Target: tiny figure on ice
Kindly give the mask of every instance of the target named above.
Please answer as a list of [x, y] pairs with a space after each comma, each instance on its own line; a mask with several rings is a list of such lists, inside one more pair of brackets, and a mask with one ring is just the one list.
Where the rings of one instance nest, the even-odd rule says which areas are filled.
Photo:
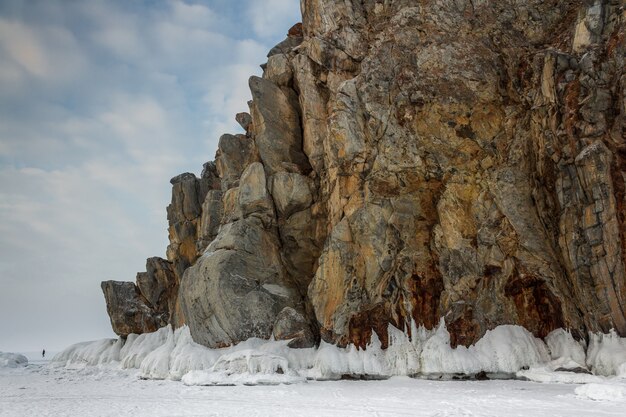
[[45, 353], [46, 353], [44, 348], [42, 351], [42, 358], [45, 358]]

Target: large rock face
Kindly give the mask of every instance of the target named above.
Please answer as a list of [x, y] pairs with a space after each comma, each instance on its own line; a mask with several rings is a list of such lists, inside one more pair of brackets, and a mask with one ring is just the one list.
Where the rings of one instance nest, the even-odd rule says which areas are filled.
[[312, 95], [314, 103], [327, 96], [327, 134], [321, 139], [311, 138], [325, 147], [320, 193], [328, 211], [330, 233], [308, 293], [325, 340], [364, 345], [374, 329], [385, 343], [387, 322], [401, 327], [411, 318], [430, 327], [441, 317], [446, 318], [454, 343], [471, 343], [498, 324], [519, 323], [541, 337], [557, 327], [566, 326], [579, 331], [616, 329], [625, 335], [626, 289], [623, 259], [623, 176], [620, 150], [624, 142], [623, 18], [618, 2], [436, 1], [351, 2], [307, 1], [303, 4], [305, 38], [302, 47], [313, 64], [302, 58], [292, 61], [304, 69], [293, 71], [307, 80], [311, 65], [318, 65], [318, 93]]
[[177, 288], [178, 324], [187, 323], [197, 341], [211, 347], [235, 343], [252, 336], [294, 338], [294, 346], [309, 346], [320, 337], [329, 342], [364, 347], [374, 331], [386, 346], [388, 323], [403, 329], [411, 320], [430, 328], [445, 318], [453, 344], [471, 344], [496, 325], [520, 324], [541, 338], [557, 327], [570, 327], [578, 337], [612, 328], [626, 336], [625, 115], [626, 78], [624, 70], [625, 15], [620, 1], [434, 0], [352, 1], [302, 0], [303, 22], [290, 30], [288, 38], [271, 50], [262, 77], [252, 77], [250, 112], [236, 115], [246, 134], [222, 136], [214, 164], [198, 179], [192, 173], [176, 177], [168, 217], [171, 225], [168, 258], [172, 263]]

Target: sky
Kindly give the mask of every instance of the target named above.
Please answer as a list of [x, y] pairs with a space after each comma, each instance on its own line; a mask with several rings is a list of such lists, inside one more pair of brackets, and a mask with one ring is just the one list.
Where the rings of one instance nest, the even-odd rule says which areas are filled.
[[168, 243], [166, 212], [171, 197], [169, 179], [182, 172], [200, 173], [203, 162], [213, 160], [220, 134], [242, 132], [233, 115], [247, 109], [249, 75], [259, 75], [268, 50], [284, 39], [288, 29], [301, 19], [299, 0], [88, 0], [0, 0], [0, 351], [60, 350], [75, 342], [114, 337], [99, 284], [104, 280], [134, 281], [137, 272], [145, 270], [145, 258], [163, 256]]

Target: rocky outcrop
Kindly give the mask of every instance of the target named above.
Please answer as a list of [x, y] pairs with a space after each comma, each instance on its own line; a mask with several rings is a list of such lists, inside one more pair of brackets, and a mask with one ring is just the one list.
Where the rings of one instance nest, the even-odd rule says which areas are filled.
[[153, 257], [146, 260], [146, 272], [138, 272], [136, 278], [136, 284], [131, 282], [106, 281], [101, 284], [114, 332], [124, 337], [132, 333], [138, 334], [154, 331], [170, 323], [179, 325], [184, 322], [178, 303], [178, 280], [170, 262], [157, 257]]
[[197, 178], [194, 174], [188, 173], [181, 174], [171, 179], [172, 189], [172, 202], [167, 208], [167, 214], [169, 225], [169, 236], [170, 244], [167, 249], [167, 258], [173, 263], [176, 274], [180, 278], [186, 268], [193, 264], [199, 255], [197, 244], [202, 228], [199, 223], [202, 217], [202, 207], [209, 190], [220, 188], [220, 183], [217, 177], [220, 165], [206, 164], [201, 178]]
[[[579, 331], [617, 329], [622, 332], [626, 304], [621, 245], [624, 227], [618, 218], [614, 185], [622, 183], [618, 148], [623, 141], [623, 17], [618, 2], [481, 2], [391, 2], [387, 4], [308, 1], [304, 8], [305, 41], [301, 47], [325, 74], [329, 113], [321, 196], [327, 203], [331, 231], [309, 292], [325, 340], [364, 346], [374, 329], [385, 342], [387, 322], [402, 328], [411, 319], [432, 328], [440, 316], [446, 319], [454, 343], [469, 344], [498, 324], [519, 323], [540, 337], [563, 325]], [[595, 33], [583, 48], [577, 33], [583, 29]], [[566, 176], [567, 197], [562, 188]]]
[[274, 205], [267, 189], [265, 169], [259, 161], [248, 166], [241, 176], [238, 186], [226, 193], [224, 224], [220, 228], [218, 234], [195, 265], [186, 271], [181, 284], [180, 299], [186, 320], [196, 341], [212, 347], [226, 346], [253, 337], [269, 338], [277, 315], [286, 307], [301, 304], [297, 290], [282, 264], [280, 254], [280, 244], [275, 223]]
[[108, 312], [114, 332], [120, 336], [125, 337], [132, 333], [139, 334], [149, 332], [153, 332], [167, 324], [167, 315], [157, 314], [148, 306], [148, 302], [142, 295], [136, 285], [131, 282], [105, 281], [100, 284], [105, 297]]
[[[195, 340], [211, 347], [229, 345], [253, 336], [292, 340], [292, 346], [311, 346], [320, 338], [332, 343], [365, 347], [374, 331], [386, 348], [388, 324], [405, 329], [411, 321], [433, 329], [443, 316], [454, 344], [469, 345], [499, 324], [520, 324], [540, 338], [559, 327], [569, 327], [579, 339], [589, 332], [614, 330], [626, 336], [625, 111], [624, 39], [626, 14], [617, 0], [589, 1], [357, 1], [303, 0], [303, 23], [290, 29], [287, 39], [271, 50], [262, 77], [250, 78], [250, 112], [235, 116], [246, 133], [220, 137], [215, 165], [207, 164], [201, 178], [186, 173], [173, 179], [168, 260], [172, 261], [177, 300], [168, 306], [170, 312], [179, 306], [178, 323], [188, 323]], [[155, 293], [147, 291], [146, 301], [155, 300]]]

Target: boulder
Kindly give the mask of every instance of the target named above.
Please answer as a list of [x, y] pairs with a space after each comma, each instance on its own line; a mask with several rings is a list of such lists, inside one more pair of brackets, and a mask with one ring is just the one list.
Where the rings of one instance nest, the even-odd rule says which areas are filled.
[[180, 299], [186, 320], [195, 341], [209, 347], [221, 347], [234, 344], [252, 337], [270, 338], [278, 314], [287, 306], [295, 306], [299, 297], [282, 266], [280, 259], [278, 240], [274, 232], [265, 229], [261, 221], [253, 216], [223, 226], [215, 240], [211, 243], [201, 258], [185, 272], [180, 289]]
[[238, 194], [238, 201], [241, 212], [244, 217], [254, 214], [265, 214], [269, 213], [270, 219], [273, 218], [273, 205], [267, 189], [265, 171], [263, 166], [260, 162], [256, 162], [249, 165], [243, 173], [240, 180], [240, 184]]
[[205, 171], [206, 177], [198, 179], [194, 174], [188, 173], [182, 174], [172, 179], [172, 202], [167, 208], [167, 213], [169, 225], [169, 237], [170, 243], [167, 249], [167, 259], [173, 263], [175, 272], [180, 279], [184, 270], [194, 262], [199, 255], [197, 246], [198, 232], [198, 226], [202, 213], [202, 206], [209, 190], [218, 184], [210, 169]]
[[301, 313], [290, 307], [285, 307], [278, 315], [275, 322], [272, 333], [276, 340], [290, 340], [288, 346], [292, 348], [309, 348], [315, 346], [316, 339], [310, 327], [310, 324]]
[[268, 52], [267, 56], [268, 58], [274, 55], [281, 54], [286, 54], [290, 52], [301, 44], [304, 38], [297, 36], [289, 36], [284, 40], [276, 45]]

